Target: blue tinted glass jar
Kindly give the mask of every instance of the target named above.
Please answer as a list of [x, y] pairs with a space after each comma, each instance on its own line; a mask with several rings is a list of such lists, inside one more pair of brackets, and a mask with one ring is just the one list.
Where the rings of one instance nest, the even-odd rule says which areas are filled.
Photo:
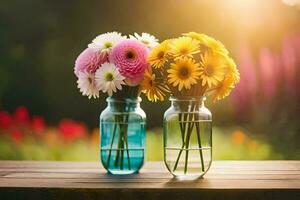
[[145, 127], [146, 117], [145, 113], [140, 106], [141, 98], [134, 98], [118, 99], [110, 97], [107, 100], [108, 106], [103, 111], [100, 116], [100, 148], [101, 160], [104, 167], [109, 173], [121, 175], [122, 174], [130, 174], [138, 172], [144, 163], [145, 147]]

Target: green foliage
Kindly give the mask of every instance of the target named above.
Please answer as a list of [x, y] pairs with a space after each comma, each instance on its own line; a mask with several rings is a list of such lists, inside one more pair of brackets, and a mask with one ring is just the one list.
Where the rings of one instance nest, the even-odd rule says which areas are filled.
[[[92, 161], [96, 161], [100, 159], [99, 154], [99, 146], [90, 138], [81, 139], [73, 142], [66, 142], [57, 141], [53, 143], [46, 140], [37, 140], [33, 138], [27, 137], [23, 140], [18, 142], [14, 142], [9, 138], [5, 137], [1, 137], [0, 142], [0, 160], [63, 160]], [[275, 152], [271, 145], [261, 139], [255, 138], [248, 134], [241, 131], [241, 130], [218, 128], [213, 129], [213, 160], [253, 160], [276, 159], [282, 159], [286, 158], [282, 154]], [[154, 129], [147, 132], [147, 142], [146, 159], [152, 161], [159, 161], [163, 160], [163, 142], [162, 129]]]

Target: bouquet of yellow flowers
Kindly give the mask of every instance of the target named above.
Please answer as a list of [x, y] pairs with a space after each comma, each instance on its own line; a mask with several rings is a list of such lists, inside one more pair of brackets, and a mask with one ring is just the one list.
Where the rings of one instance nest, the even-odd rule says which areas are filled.
[[[141, 90], [147, 97], [151, 101], [164, 100], [167, 95], [172, 96], [171, 100], [176, 99], [178, 110], [173, 109], [166, 111], [164, 118], [164, 140], [167, 135], [177, 135], [177, 129], [181, 133], [179, 134], [180, 140], [175, 143], [170, 147], [165, 140], [165, 157], [169, 148], [179, 152], [176, 160], [172, 161], [172, 166], [166, 166], [174, 175], [180, 174], [175, 172], [179, 165], [181, 156], [185, 151], [185, 160], [182, 168], [185, 176], [188, 170], [189, 151], [196, 148], [191, 148], [191, 138], [197, 138], [196, 150], [200, 152], [200, 158], [202, 175], [208, 170], [211, 160], [209, 163], [205, 161], [203, 150], [207, 149], [203, 143], [204, 140], [211, 144], [211, 138], [207, 140], [206, 135], [211, 134], [211, 113], [205, 119], [200, 112], [204, 110], [202, 105], [198, 102], [207, 96], [211, 95], [214, 102], [228, 96], [231, 91], [239, 81], [239, 73], [236, 65], [233, 59], [229, 56], [229, 52], [220, 41], [206, 35], [193, 32], [189, 32], [180, 37], [166, 40], [161, 43], [153, 49], [148, 57], [148, 60], [151, 66], [145, 71], [144, 78], [141, 84]], [[167, 121], [172, 117], [176, 122], [171, 124]], [[176, 145], [180, 141], [181, 145], [178, 149]], [[167, 116], [173, 111], [173, 117]], [[209, 132], [205, 134], [205, 128]], [[168, 133], [169, 129], [171, 133]]]
[[206, 35], [193, 32], [189, 32], [178, 38], [165, 40], [153, 49], [148, 58], [151, 66], [148, 70], [146, 70], [144, 79], [141, 85], [142, 86], [142, 90], [150, 101], [155, 101], [159, 100], [163, 101], [167, 93], [177, 97], [194, 96], [203, 96], [212, 95], [214, 101], [220, 100], [229, 95], [231, 91], [239, 81], [239, 73], [236, 65], [233, 59], [228, 55], [229, 53], [222, 43]]

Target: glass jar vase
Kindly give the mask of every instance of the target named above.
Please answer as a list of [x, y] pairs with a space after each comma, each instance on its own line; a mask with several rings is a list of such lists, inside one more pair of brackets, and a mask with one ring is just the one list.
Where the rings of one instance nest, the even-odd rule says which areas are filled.
[[101, 160], [104, 167], [109, 173], [121, 175], [122, 174], [130, 174], [138, 172], [144, 163], [145, 147], [145, 127], [146, 117], [145, 113], [140, 106], [141, 98], [135, 98], [117, 99], [110, 97], [106, 99], [108, 104], [104, 111], [100, 114], [100, 148]]
[[202, 177], [207, 172], [211, 165], [212, 159], [212, 116], [210, 111], [205, 107], [204, 103], [205, 97], [190, 97], [180, 98], [170, 97], [171, 105], [169, 109], [164, 114], [164, 158], [165, 164], [170, 173], [179, 178], [183, 178], [192, 179]]

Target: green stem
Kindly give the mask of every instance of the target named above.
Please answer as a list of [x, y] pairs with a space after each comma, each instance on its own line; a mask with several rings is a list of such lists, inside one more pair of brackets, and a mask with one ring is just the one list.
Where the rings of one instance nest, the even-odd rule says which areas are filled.
[[[113, 135], [110, 146], [109, 151], [108, 157], [107, 160], [107, 167], [109, 167], [111, 155], [113, 145], [116, 132], [116, 129], [117, 125], [115, 122], [113, 130]], [[116, 117], [115, 118], [116, 120]]]
[[123, 169], [124, 157], [124, 140], [125, 128], [126, 124], [125, 121], [125, 117], [122, 113], [122, 123], [121, 138], [122, 138], [121, 141], [121, 154], [120, 167], [121, 171]]
[[185, 137], [186, 128], [188, 116], [188, 113], [184, 113], [184, 117], [183, 122], [184, 120], [183, 125], [183, 130], [184, 136], [182, 137]]
[[[188, 122], [188, 131], [186, 135], [186, 143], [185, 148], [186, 152], [185, 161], [184, 173], [188, 172], [187, 171], [188, 163], [189, 147], [190, 142], [190, 138], [194, 125], [193, 114], [189, 113]], [[192, 104], [192, 109], [190, 110], [194, 111], [194, 107]]]
[[[176, 170], [181, 156], [184, 148], [187, 144], [187, 142], [189, 147], [189, 141], [190, 135], [194, 125], [193, 124], [195, 123], [191, 122], [190, 116], [191, 117], [190, 113], [184, 113], [183, 116], [183, 123], [182, 121], [180, 122], [184, 124], [183, 125], [181, 130], [182, 140], [182, 145], [176, 160], [174, 166], [173, 171], [175, 171]], [[187, 159], [188, 153], [188, 151], [186, 147], [187, 152], [186, 154], [185, 171], [186, 172], [187, 167], [187, 163], [188, 157]], [[187, 133], [185, 133], [186, 131], [186, 126], [188, 125]], [[184, 140], [185, 136], [187, 138]], [[193, 107], [192, 110], [194, 109]]]
[[118, 148], [114, 165], [117, 166], [120, 161], [120, 169], [122, 170], [124, 167], [124, 149], [126, 145], [126, 151], [127, 155], [128, 165], [129, 171], [131, 168], [129, 152], [128, 139], [127, 135], [128, 127], [129, 114], [125, 115], [127, 116], [121, 115], [123, 116], [118, 116], [118, 120], [117, 122], [120, 128], [120, 133], [118, 145]]
[[122, 132], [122, 137], [121, 142], [122, 140], [121, 145], [121, 150], [120, 148], [121, 152], [120, 165], [120, 169], [123, 170], [124, 155], [124, 135], [123, 134], [125, 133]]
[[173, 170], [174, 172], [176, 170], [179, 162], [179, 160], [181, 156], [183, 149], [185, 145], [184, 140], [182, 144], [182, 145], [176, 160]]
[[182, 154], [185, 143], [184, 139], [185, 137], [186, 121], [186, 115], [188, 114], [184, 113], [183, 112], [183, 116], [182, 113], [179, 113], [179, 118], [180, 118], [179, 122], [180, 124], [180, 128], [182, 139], [182, 145], [176, 160], [174, 166], [173, 170], [174, 172], [177, 168], [181, 155]]
[[130, 157], [129, 153], [128, 140], [127, 134], [126, 132], [125, 143], [127, 155], [128, 165], [128, 169], [131, 170]]
[[201, 161], [202, 171], [204, 172], [205, 169], [204, 168], [203, 151], [202, 153], [201, 135], [200, 132], [200, 122], [198, 121], [199, 119], [197, 114], [196, 119], [197, 123], [196, 121], [196, 127], [197, 137], [200, 154], [200, 157]]
[[182, 116], [183, 118], [182, 113], [179, 113], [179, 117], [178, 115], [179, 120], [180, 130], [181, 131], [182, 143], [184, 143], [184, 138], [183, 125], [183, 121]]
[[[128, 138], [128, 125], [129, 117], [129, 113], [127, 113], [125, 117], [124, 128], [123, 142], [125, 142], [126, 150], [127, 157], [128, 163], [128, 169], [131, 170], [130, 158], [129, 153]], [[126, 111], [129, 112], [130, 112], [130, 108]], [[124, 145], [123, 143], [123, 147], [124, 149]]]
[[119, 125], [119, 129], [120, 131], [117, 150], [115, 161], [114, 164], [115, 168], [118, 164], [120, 153], [121, 144], [122, 140], [122, 128], [119, 118], [120, 116], [118, 115], [117, 117], [118, 119], [116, 123]]

